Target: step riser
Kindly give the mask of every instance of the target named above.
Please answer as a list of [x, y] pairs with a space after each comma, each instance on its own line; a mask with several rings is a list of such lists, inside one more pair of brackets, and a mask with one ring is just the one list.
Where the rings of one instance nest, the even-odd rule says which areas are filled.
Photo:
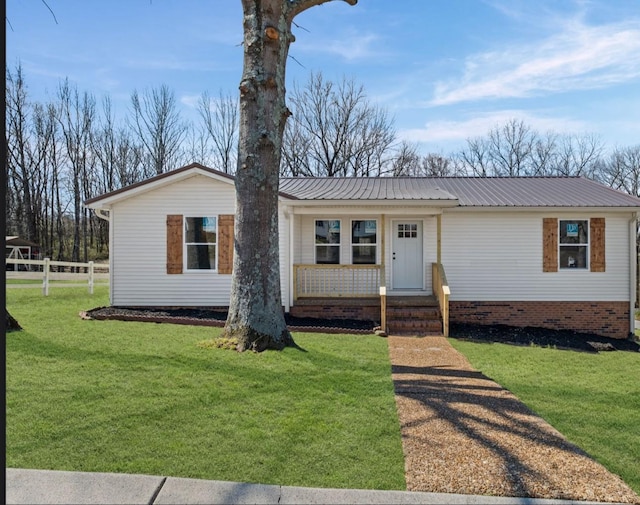
[[387, 318], [400, 320], [409, 319], [432, 320], [440, 320], [440, 312], [436, 310], [428, 311], [421, 311], [417, 310], [407, 311], [401, 311], [387, 310]]
[[442, 325], [439, 307], [409, 306], [401, 307], [387, 307], [387, 325], [389, 333], [400, 335], [404, 334], [411, 335], [442, 334]]
[[442, 324], [438, 321], [431, 321], [429, 322], [410, 322], [406, 323], [402, 322], [389, 322], [387, 326], [391, 329], [411, 331], [423, 330], [427, 330], [442, 329]]

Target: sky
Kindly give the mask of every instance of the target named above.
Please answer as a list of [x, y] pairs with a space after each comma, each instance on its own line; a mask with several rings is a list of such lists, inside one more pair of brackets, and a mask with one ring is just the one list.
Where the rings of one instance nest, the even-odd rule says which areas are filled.
[[[360, 0], [356, 6], [335, 0], [308, 10], [297, 17], [287, 70], [287, 88], [305, 84], [311, 72], [321, 72], [326, 80], [352, 79], [364, 88], [369, 102], [386, 110], [393, 120], [399, 139], [417, 143], [420, 152], [448, 155], [465, 147], [466, 140], [486, 135], [490, 130], [515, 118], [541, 133], [597, 135], [608, 149], [640, 145], [640, 0]], [[21, 64], [31, 99], [39, 101], [54, 99], [58, 86], [66, 77], [80, 92], [91, 92], [98, 100], [109, 95], [118, 114], [124, 116], [130, 106], [131, 94], [167, 85], [175, 94], [185, 118], [196, 119], [195, 105], [202, 92], [236, 94], [242, 71], [242, 9], [240, 0], [45, 0], [6, 0], [6, 62], [10, 70]]]

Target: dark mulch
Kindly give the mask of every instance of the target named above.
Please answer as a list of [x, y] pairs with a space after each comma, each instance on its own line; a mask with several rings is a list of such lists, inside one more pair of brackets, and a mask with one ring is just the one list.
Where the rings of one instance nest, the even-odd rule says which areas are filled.
[[450, 328], [450, 337], [458, 339], [485, 342], [495, 342], [516, 345], [532, 345], [589, 352], [610, 351], [623, 351], [640, 352], [640, 345], [637, 339], [632, 337], [625, 339], [613, 339], [597, 335], [566, 330], [553, 330], [542, 328], [530, 327], [520, 328], [503, 325], [494, 325], [490, 326], [467, 324], [459, 324], [451, 323]]
[[[640, 345], [637, 339], [613, 339], [595, 335], [565, 330], [561, 331], [530, 327], [521, 328], [502, 325], [480, 325], [451, 323], [450, 328], [450, 337], [458, 339], [482, 342], [495, 342], [516, 345], [532, 345], [589, 352], [610, 351], [623, 351], [640, 352]], [[101, 307], [85, 312], [88, 318], [101, 320], [105, 319], [212, 326], [223, 327], [227, 317], [226, 308], [167, 308], [145, 307]], [[285, 314], [285, 320], [290, 331], [356, 334], [373, 334], [376, 328], [376, 322], [350, 319], [337, 319], [333, 320], [312, 318], [298, 318]]]
[[[224, 308], [166, 308], [144, 307], [99, 307], [86, 312], [86, 316], [92, 319], [105, 320], [105, 319], [131, 321], [142, 321], [162, 323], [184, 324], [223, 327], [228, 314]], [[339, 319], [333, 320], [293, 317], [286, 313], [285, 320], [290, 331], [301, 331], [331, 333], [364, 334], [370, 334], [374, 332], [375, 322], [350, 319]]]

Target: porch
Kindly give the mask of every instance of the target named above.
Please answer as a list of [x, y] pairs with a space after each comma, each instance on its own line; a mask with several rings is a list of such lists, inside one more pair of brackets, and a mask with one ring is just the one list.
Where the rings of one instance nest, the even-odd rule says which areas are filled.
[[416, 292], [402, 296], [391, 292], [387, 293], [385, 270], [383, 265], [293, 265], [293, 303], [290, 309], [291, 315], [298, 317], [310, 317], [326, 319], [351, 319], [372, 321], [384, 331], [391, 334], [415, 334], [419, 335], [436, 334], [448, 336], [449, 291], [443, 266], [434, 262], [429, 270], [433, 290]]

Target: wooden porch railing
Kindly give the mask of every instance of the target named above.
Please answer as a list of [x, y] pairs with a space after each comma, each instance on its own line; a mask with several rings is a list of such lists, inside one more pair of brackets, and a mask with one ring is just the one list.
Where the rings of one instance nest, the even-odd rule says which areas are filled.
[[334, 265], [298, 264], [293, 267], [294, 302], [297, 298], [310, 297], [379, 297], [382, 274], [381, 265]]
[[450, 291], [443, 265], [440, 263], [432, 263], [432, 287], [434, 295], [438, 300], [442, 318], [443, 336], [448, 337], [449, 335], [449, 303]]

